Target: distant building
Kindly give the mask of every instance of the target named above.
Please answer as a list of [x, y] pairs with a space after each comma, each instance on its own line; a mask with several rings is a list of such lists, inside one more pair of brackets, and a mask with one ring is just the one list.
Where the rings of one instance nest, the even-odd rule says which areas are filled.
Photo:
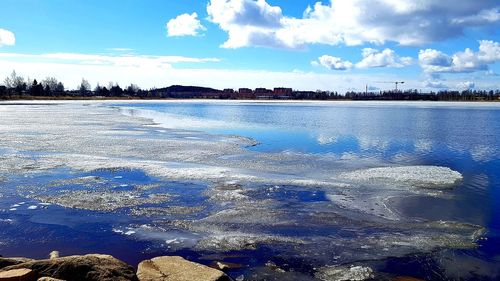
[[273, 92], [274, 94], [274, 98], [283, 99], [291, 99], [293, 95], [293, 90], [292, 88], [288, 88], [278, 87], [279, 88], [274, 88]]
[[255, 94], [255, 98], [258, 99], [272, 99], [273, 97], [273, 91], [269, 89], [263, 88], [256, 88], [254, 92]]
[[221, 97], [224, 98], [230, 98], [234, 99], [237, 98], [236, 92], [232, 89], [227, 88], [222, 91]]
[[279, 88], [274, 88], [274, 91], [273, 91], [276, 96], [292, 96], [293, 90], [292, 88], [287, 88], [277, 87]]
[[268, 95], [273, 93], [273, 91], [269, 89], [263, 88], [256, 88], [255, 90], [255, 94], [258, 95]]
[[241, 88], [238, 90], [238, 94], [237, 98], [242, 99], [251, 99], [255, 98], [254, 92], [251, 89], [247, 88]]
[[241, 94], [249, 94], [254, 92], [250, 89], [248, 88], [239, 88], [238, 93]]

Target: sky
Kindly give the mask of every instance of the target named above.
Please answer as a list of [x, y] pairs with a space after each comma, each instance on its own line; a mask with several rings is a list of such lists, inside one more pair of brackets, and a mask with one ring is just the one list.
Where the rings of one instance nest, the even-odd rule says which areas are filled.
[[500, 0], [343, 0], [321, 1], [295, 0], [143, 0], [1, 0], [0, 5], [0, 82], [14, 70], [21, 76], [42, 80], [47, 77], [55, 77], [65, 84], [66, 88], [76, 88], [84, 77], [94, 86], [116, 83], [124, 87], [133, 83], [143, 88], [163, 87], [176, 84], [205, 86], [219, 88], [291, 87], [298, 90], [363, 91], [367, 88], [371, 91], [394, 89], [394, 81], [405, 81], [399, 88], [425, 91], [479, 89], [500, 89]]

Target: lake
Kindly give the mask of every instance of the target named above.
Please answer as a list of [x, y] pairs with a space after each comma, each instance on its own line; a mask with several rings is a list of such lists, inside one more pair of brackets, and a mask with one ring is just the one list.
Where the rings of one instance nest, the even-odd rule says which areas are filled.
[[176, 254], [207, 265], [219, 261], [234, 265], [227, 274], [241, 280], [287, 280], [392, 279], [398, 276], [410, 276], [427, 280], [497, 280], [500, 276], [500, 125], [500, 103], [381, 102], [338, 102], [138, 101], [134, 102], [80, 102], [41, 104], [0, 105], [0, 255], [43, 257], [54, 249], [66, 254], [98, 252], [111, 254], [132, 264], [154, 256]]

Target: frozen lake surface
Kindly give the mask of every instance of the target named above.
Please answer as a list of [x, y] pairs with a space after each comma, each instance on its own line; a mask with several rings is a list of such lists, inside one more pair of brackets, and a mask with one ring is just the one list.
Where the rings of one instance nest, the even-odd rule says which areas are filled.
[[232, 277], [247, 280], [339, 280], [389, 279], [399, 276], [411, 276], [428, 280], [495, 280], [500, 278], [500, 152], [498, 146], [500, 135], [500, 104], [488, 103], [308, 102], [304, 103], [206, 102], [85, 102], [10, 104], [0, 104], [0, 255], [44, 257], [52, 250], [59, 250], [62, 255], [95, 252], [111, 254], [132, 264], [152, 256], [177, 254], [208, 265], [219, 261], [238, 265], [228, 271]]

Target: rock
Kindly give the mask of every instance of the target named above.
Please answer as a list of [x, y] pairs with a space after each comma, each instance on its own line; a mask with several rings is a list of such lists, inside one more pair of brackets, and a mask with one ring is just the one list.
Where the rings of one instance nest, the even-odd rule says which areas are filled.
[[43, 277], [45, 276], [59, 279], [77, 281], [90, 281], [94, 280], [105, 281], [120, 281], [137, 280], [133, 267], [109, 255], [90, 254], [82, 256], [70, 256], [51, 259], [31, 261], [16, 265], [5, 267], [0, 272], [13, 269], [28, 268], [36, 272], [38, 276]]
[[177, 256], [163, 256], [147, 260], [141, 262], [138, 267], [137, 276], [140, 281], [218, 281], [231, 281], [232, 279], [221, 271], [207, 266], [185, 260], [184, 258]]
[[4, 268], [5, 267], [20, 264], [26, 262], [35, 261], [32, 259], [24, 258], [20, 258], [14, 257], [16, 258], [4, 258], [0, 257], [0, 269]]
[[0, 281], [35, 281], [36, 279], [36, 273], [33, 271], [29, 269], [25, 268], [22, 268], [18, 269], [14, 269], [0, 272]]
[[42, 277], [36, 280], [39, 281], [65, 281], [67, 280], [58, 279], [50, 277]]

